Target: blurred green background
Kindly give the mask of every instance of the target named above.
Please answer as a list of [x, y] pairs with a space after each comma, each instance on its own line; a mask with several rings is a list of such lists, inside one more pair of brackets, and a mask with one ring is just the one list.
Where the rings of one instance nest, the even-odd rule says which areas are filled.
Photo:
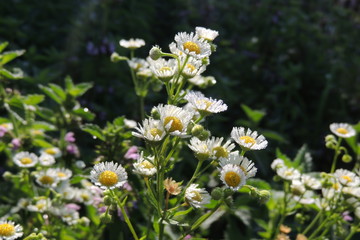
[[[319, 1], [271, 0], [229, 0], [225, 1], [205, 0], [176, 0], [168, 1], [146, 0], [64, 0], [60, 1], [8, 0], [0, 2], [0, 41], [9, 41], [11, 49], [26, 49], [28, 53], [14, 63], [27, 73], [26, 81], [16, 83], [16, 87], [26, 92], [38, 91], [36, 84], [54, 82], [63, 85], [64, 76], [69, 75], [77, 82], [92, 82], [96, 85], [81, 99], [82, 104], [97, 114], [96, 123], [102, 125], [120, 115], [137, 120], [138, 116], [133, 110], [136, 103], [127, 63], [110, 63], [110, 56], [113, 50], [127, 56], [127, 50], [119, 48], [118, 41], [132, 37], [145, 39], [147, 45], [137, 51], [137, 55], [145, 58], [151, 46], [157, 44], [166, 51], [178, 31], [194, 31], [195, 26], [202, 26], [219, 31], [220, 35], [215, 41], [219, 48], [211, 57], [211, 63], [204, 75], [213, 75], [217, 81], [216, 85], [205, 90], [205, 95], [224, 100], [229, 106], [229, 110], [210, 119], [207, 127], [217, 136], [229, 136], [232, 126], [245, 125], [266, 134], [270, 143], [268, 150], [254, 157], [260, 169], [260, 176], [271, 176], [267, 166], [275, 156], [274, 150], [277, 146], [291, 157], [306, 142], [315, 160], [315, 168], [329, 171], [329, 152], [324, 147], [324, 136], [329, 133], [328, 125], [333, 122], [348, 122], [354, 125], [360, 118], [360, 13], [356, 8], [328, 0]], [[250, 122], [245, 112], [243, 104], [267, 114], [259, 122]], [[151, 107], [163, 101], [165, 92], [154, 93], [146, 99], [146, 108], [149, 113]]]

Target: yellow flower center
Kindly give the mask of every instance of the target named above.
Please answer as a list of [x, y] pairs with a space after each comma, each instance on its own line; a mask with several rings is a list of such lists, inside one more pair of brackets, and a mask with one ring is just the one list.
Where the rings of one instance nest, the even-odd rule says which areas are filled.
[[172, 68], [168, 67], [164, 66], [166, 67], [162, 67], [158, 70], [163, 72], [166, 71], [171, 71], [171, 69]]
[[203, 104], [204, 103], [206, 107], [205, 106], [205, 110], [209, 108], [213, 103], [205, 99], [201, 99], [196, 101], [198, 105], [199, 104]]
[[81, 194], [81, 198], [85, 201], [86, 201], [90, 200], [90, 196], [86, 194]]
[[171, 116], [169, 116], [165, 118], [164, 121], [165, 126], [169, 124], [168, 123], [172, 121], [171, 126], [169, 130], [171, 132], [177, 131], [181, 131], [183, 130], [183, 126], [182, 123], [179, 118]]
[[61, 178], [66, 177], [66, 174], [63, 172], [59, 172], [58, 171], [57, 176]]
[[110, 187], [114, 185], [118, 182], [118, 177], [116, 173], [112, 171], [106, 170], [100, 174], [98, 179], [101, 184], [107, 187]]
[[200, 202], [202, 201], [202, 197], [200, 193], [197, 191], [195, 191], [191, 192], [195, 195], [192, 197], [192, 201], [193, 200]]
[[344, 128], [339, 128], [335, 131], [338, 132], [340, 134], [347, 134], [348, 132], [348, 130]]
[[249, 136], [242, 136], [241, 135], [240, 140], [242, 140], [246, 143], [245, 144], [251, 143], [251, 145], [254, 145], [256, 143], [255, 139]]
[[32, 163], [34, 161], [30, 158], [26, 157], [22, 158], [21, 157], [20, 161], [22, 164], [27, 165]]
[[38, 203], [37, 205], [36, 203], [36, 207], [40, 210], [41, 210], [45, 208], [46, 204], [42, 203]]
[[8, 237], [12, 236], [15, 232], [15, 228], [12, 224], [4, 223], [2, 224], [0, 224], [0, 236], [4, 237]]
[[342, 178], [348, 182], [352, 182], [353, 181], [351, 177], [344, 175], [346, 176], [341, 176], [341, 178]]
[[150, 128], [150, 134], [154, 137], [158, 136], [156, 135], [161, 136], [162, 132], [160, 129], [156, 128], [152, 128], [151, 130]]
[[196, 67], [193, 65], [188, 63], [187, 65], [186, 63], [186, 67], [190, 69], [192, 71], [190, 72], [196, 71]]
[[47, 175], [43, 176], [38, 180], [43, 184], [48, 185], [53, 183], [54, 182], [54, 178], [50, 176], [45, 176]]
[[149, 169], [153, 168], [155, 166], [153, 164], [146, 160], [142, 162], [141, 165], [143, 167]]
[[190, 52], [195, 52], [196, 54], [200, 54], [200, 49], [199, 45], [193, 42], [189, 41], [185, 42], [183, 45], [184, 49], [186, 49]]
[[228, 186], [235, 187], [239, 185], [241, 180], [241, 178], [238, 173], [231, 171], [230, 171], [225, 174], [224, 179]]
[[46, 149], [45, 151], [47, 154], [54, 155], [57, 153], [55, 149], [49, 148], [50, 149]]
[[221, 146], [217, 146], [219, 147], [214, 147], [213, 150], [214, 153], [215, 151], [215, 157], [217, 158], [224, 157], [222, 158], [227, 158], [229, 154], [227, 150], [223, 147]]
[[288, 171], [288, 170], [284, 172], [284, 175], [287, 176], [292, 176], [293, 174], [293, 172], [292, 171]]
[[334, 183], [332, 186], [333, 189], [338, 190], [339, 190], [340, 186], [338, 185], [340, 184]]

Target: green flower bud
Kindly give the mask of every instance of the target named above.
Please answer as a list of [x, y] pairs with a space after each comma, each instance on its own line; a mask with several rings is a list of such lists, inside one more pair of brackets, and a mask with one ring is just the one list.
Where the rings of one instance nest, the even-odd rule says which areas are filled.
[[205, 153], [195, 153], [195, 157], [200, 161], [204, 161], [208, 159], [209, 159], [210, 155], [211, 154]]
[[3, 177], [6, 181], [10, 181], [13, 176], [14, 176], [11, 172], [7, 171], [5, 171], [2, 176], [3, 176]]
[[233, 195], [234, 191], [232, 189], [228, 188], [226, 188], [225, 190], [224, 188], [223, 194], [224, 192], [224, 197], [228, 197]]
[[191, 133], [192, 135], [196, 137], [200, 136], [204, 130], [204, 128], [202, 125], [198, 124], [197, 124], [192, 128]]
[[112, 218], [112, 216], [108, 213], [103, 213], [100, 215], [100, 219], [102, 223], [106, 224], [111, 222]]
[[336, 139], [334, 135], [330, 134], [326, 136], [325, 139], [326, 142], [332, 141], [336, 141]]
[[112, 62], [115, 62], [128, 60], [128, 58], [124, 56], [120, 56], [118, 53], [114, 52], [110, 55], [112, 56], [110, 57]]
[[202, 59], [202, 64], [205, 65], [209, 65], [210, 63], [210, 61], [208, 57]]
[[259, 193], [259, 200], [262, 204], [263, 203], [267, 202], [270, 198], [270, 192], [267, 190], [260, 190]]
[[295, 221], [301, 224], [303, 224], [305, 219], [304, 218], [302, 214], [301, 213], [297, 213], [295, 216]]
[[210, 131], [206, 130], [205, 130], [198, 136], [197, 137], [202, 141], [203, 141], [207, 140], [210, 136], [211, 135]]
[[162, 52], [160, 48], [158, 47], [160, 46], [155, 45], [157, 46], [153, 46], [149, 52], [149, 55], [152, 60], [157, 60], [162, 56]]
[[106, 206], [110, 206], [113, 202], [111, 197], [107, 195], [107, 196], [104, 197], [104, 203]]
[[346, 154], [342, 156], [342, 161], [345, 163], [350, 163], [352, 161], [352, 157], [350, 155]]
[[113, 211], [117, 211], [118, 207], [117, 208], [117, 204], [114, 203], [110, 205], [110, 210]]
[[48, 240], [42, 235], [44, 234], [38, 233], [40, 234], [33, 233], [31, 234], [25, 238], [23, 239], [26, 240]]
[[151, 111], [151, 115], [155, 120], [159, 120], [160, 119], [160, 115], [157, 108], [155, 107], [153, 107]]
[[334, 149], [335, 149], [336, 145], [335, 143], [331, 141], [332, 142], [326, 142], [325, 146], [327, 147], [325, 148]]
[[83, 226], [89, 226], [90, 222], [90, 220], [86, 217], [81, 217], [78, 221], [79, 224]]
[[221, 188], [217, 187], [213, 189], [211, 193], [211, 197], [215, 200], [220, 200], [223, 196], [223, 190]]

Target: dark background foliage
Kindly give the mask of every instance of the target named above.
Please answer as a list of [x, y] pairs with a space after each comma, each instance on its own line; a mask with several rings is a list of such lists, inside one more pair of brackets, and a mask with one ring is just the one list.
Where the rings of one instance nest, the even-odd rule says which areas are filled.
[[[219, 46], [217, 52], [213, 54], [206, 75], [213, 75], [217, 80], [218, 84], [204, 91], [206, 95], [222, 99], [229, 105], [229, 111], [210, 119], [207, 127], [217, 136], [228, 136], [233, 125], [248, 124], [241, 104], [265, 111], [266, 115], [260, 124], [251, 126], [259, 130], [271, 130], [275, 134], [270, 142], [270, 148], [265, 152], [254, 156], [260, 167], [260, 176], [270, 178], [272, 175], [267, 166], [275, 156], [274, 149], [278, 147], [291, 156], [306, 142], [314, 157], [316, 170], [329, 170], [329, 152], [324, 147], [323, 137], [329, 132], [328, 125], [333, 122], [343, 122], [356, 123], [360, 118], [360, 29], [360, 13], [354, 8], [345, 7], [334, 1], [266, 0], [229, 0], [225, 1], [205, 0], [186, 1], [182, 0], [163, 1], [151, 0], [66, 0], [60, 1], [9, 0], [0, 2], [0, 41], [9, 41], [11, 49], [26, 49], [27, 53], [15, 63], [27, 73], [26, 82], [18, 82], [16, 86], [29, 92], [38, 91], [36, 84], [54, 82], [63, 85], [64, 76], [69, 75], [77, 82], [93, 82], [95, 87], [82, 98], [82, 104], [97, 114], [96, 122], [101, 125], [121, 115], [137, 120], [138, 116], [133, 111], [136, 100], [132, 90], [132, 84], [126, 63], [110, 63], [110, 55], [114, 51], [127, 56], [127, 50], [119, 48], [118, 41], [132, 37], [144, 39], [148, 45], [137, 51], [137, 56], [146, 57], [151, 46], [157, 44], [166, 51], [175, 34], [180, 31], [193, 31], [197, 25], [220, 31], [215, 43]], [[145, 100], [147, 111], [164, 99], [164, 92], [153, 94]]]

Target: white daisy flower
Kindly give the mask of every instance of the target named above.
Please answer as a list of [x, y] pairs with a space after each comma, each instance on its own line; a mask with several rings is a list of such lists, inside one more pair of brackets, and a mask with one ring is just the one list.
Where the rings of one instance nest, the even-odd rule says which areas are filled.
[[360, 198], [360, 187], [343, 187], [342, 192], [345, 194], [353, 196], [357, 198]]
[[148, 156], [144, 157], [143, 154], [143, 152], [141, 152], [140, 156], [137, 160], [133, 165], [135, 169], [132, 171], [143, 176], [145, 176], [149, 177], [154, 175], [157, 171], [156, 167], [154, 165], [154, 156]]
[[128, 40], [123, 39], [119, 41], [119, 45], [122, 47], [129, 49], [133, 49], [132, 50], [139, 48], [143, 46], [145, 46], [145, 41], [142, 39], [135, 38], [137, 39], [135, 39], [131, 38]]
[[21, 153], [17, 153], [13, 158], [14, 163], [20, 167], [28, 168], [32, 167], [36, 165], [38, 161], [38, 157], [33, 153], [25, 152], [19, 152]]
[[52, 148], [46, 148], [41, 150], [40, 153], [41, 154], [45, 153], [51, 155], [56, 158], [60, 157], [61, 155], [61, 150], [59, 148], [55, 147], [50, 147]]
[[133, 120], [128, 119], [124, 119], [124, 125], [128, 128], [136, 128], [137, 124], [137, 122]]
[[304, 174], [302, 175], [301, 176], [301, 180], [308, 189], [316, 190], [321, 189], [322, 186], [320, 181], [317, 179], [308, 175]]
[[231, 153], [228, 158], [220, 158], [220, 166], [224, 167], [225, 166], [229, 164], [235, 165], [241, 168], [247, 179], [248, 178], [253, 177], [256, 175], [257, 169], [252, 161], [245, 157], [239, 155], [238, 151], [234, 151], [236, 152]]
[[45, 166], [50, 166], [54, 164], [55, 163], [55, 159], [53, 155], [48, 154], [44, 152], [44, 154], [43, 152], [39, 158], [39, 161], [40, 165]]
[[198, 188], [198, 184], [192, 184], [186, 189], [185, 194], [186, 201], [195, 208], [199, 208], [204, 206], [205, 205], [210, 203], [211, 198], [208, 192], [203, 188]]
[[144, 59], [138, 58], [132, 58], [132, 59], [127, 61], [130, 68], [131, 68], [136, 71], [139, 71], [141, 69], [148, 68], [150, 66], [149, 62]]
[[143, 126], [140, 125], [134, 129], [138, 132], [132, 132], [132, 135], [136, 137], [142, 138], [149, 141], [154, 142], [162, 141], [166, 134], [166, 132], [162, 124], [159, 120], [155, 120], [155, 119], [150, 118], [148, 119], [144, 119], [143, 122]]
[[51, 212], [55, 215], [60, 217], [62, 221], [68, 224], [69, 225], [73, 225], [77, 223], [79, 219], [79, 212], [74, 209], [66, 207], [67, 206], [60, 206], [62, 207], [54, 208], [53, 208]]
[[150, 68], [156, 77], [165, 82], [169, 81], [176, 73], [177, 71], [177, 63], [175, 59], [172, 59], [166, 60], [162, 58], [161, 58], [156, 61], [155, 61], [151, 64]]
[[313, 191], [306, 191], [303, 195], [299, 196], [293, 196], [293, 197], [295, 201], [301, 203], [299, 204], [309, 205], [314, 203], [315, 202], [314, 193]]
[[[206, 70], [206, 66], [203, 65], [201, 61], [194, 58], [190, 57], [186, 62], [184, 67], [181, 73], [187, 79], [195, 77], [196, 75], [200, 75], [202, 73]], [[181, 63], [182, 66], [185, 63]]]
[[300, 196], [304, 194], [306, 190], [306, 189], [303, 182], [302, 183], [299, 179], [296, 179], [292, 180], [290, 187], [292, 194], [296, 196]]
[[208, 114], [221, 112], [226, 111], [228, 107], [227, 106], [223, 101], [205, 97], [201, 92], [195, 91], [190, 91], [185, 95], [184, 99], [188, 101], [194, 108], [202, 114], [208, 115]]
[[331, 124], [330, 125], [330, 129], [333, 133], [339, 137], [345, 138], [349, 138], [353, 136], [355, 136], [356, 132], [354, 128], [349, 124], [345, 123], [333, 123]]
[[334, 174], [334, 175], [343, 186], [354, 187], [355, 187], [359, 186], [360, 180], [360, 178], [354, 173], [348, 170], [344, 169], [337, 169]]
[[219, 35], [218, 31], [213, 30], [202, 27], [196, 27], [195, 29], [196, 33], [199, 37], [204, 39], [208, 41], [212, 41]]
[[194, 153], [197, 159], [201, 161], [208, 160], [211, 155], [211, 151], [209, 147], [208, 141], [202, 141], [200, 140], [196, 137], [192, 137], [190, 140], [190, 144], [188, 144], [188, 146]]
[[103, 189], [113, 189], [117, 187], [121, 187], [127, 180], [127, 174], [125, 170], [120, 164], [112, 162], [101, 162], [103, 163], [99, 163], [94, 166], [90, 173], [91, 175], [90, 177], [92, 182], [96, 185]]
[[186, 54], [198, 59], [209, 57], [211, 54], [211, 48], [209, 43], [208, 43], [203, 39], [199, 38], [199, 36], [193, 33], [187, 34], [189, 33], [181, 32], [177, 34], [176, 33], [175, 39], [176, 45], [177, 43], [177, 48]]
[[234, 127], [232, 130], [231, 135], [232, 139], [236, 142], [243, 148], [247, 150], [260, 150], [266, 148], [268, 143], [267, 141], [263, 135], [258, 135], [257, 131], [252, 131], [248, 128], [246, 132], [244, 127]]
[[57, 177], [59, 180], [64, 181], [70, 179], [72, 175], [72, 171], [70, 169], [64, 168], [55, 168], [54, 170], [56, 173]]
[[56, 190], [57, 190], [57, 192], [61, 194], [64, 199], [68, 200], [72, 200], [75, 196], [75, 192], [74, 188], [70, 186], [68, 182], [63, 182], [59, 184]]
[[282, 159], [278, 158], [272, 161], [274, 162], [271, 163], [271, 167], [274, 171], [275, 170], [278, 168], [284, 167], [285, 165], [284, 161]]
[[26, 208], [30, 211], [34, 212], [38, 212], [42, 213], [46, 211], [50, 210], [52, 204], [51, 203], [50, 199], [46, 199], [48, 198], [44, 199], [40, 199], [36, 201], [35, 205], [30, 205]]
[[190, 122], [193, 116], [193, 112], [190, 112], [186, 111], [179, 107], [171, 105], [165, 105], [160, 104], [160, 105], [156, 107], [160, 115], [160, 120], [167, 132], [168, 132], [172, 135], [178, 136], [181, 137], [187, 137], [186, 133], [188, 125]]
[[320, 209], [322, 210], [329, 211], [330, 209], [330, 205], [329, 201], [325, 198], [315, 198], [314, 201], [315, 205]]
[[246, 177], [244, 172], [238, 165], [232, 164], [228, 164], [224, 166], [223, 166], [220, 173], [220, 178], [226, 186], [234, 191], [236, 191], [240, 189], [246, 182]]
[[289, 180], [291, 181], [297, 179], [299, 179], [301, 175], [299, 171], [297, 169], [293, 168], [289, 168], [285, 166], [277, 169], [276, 170], [277, 175], [281, 177], [281, 178], [285, 180]]
[[216, 83], [216, 81], [214, 77], [212, 76], [207, 76], [197, 75], [192, 78], [188, 79], [188, 81], [192, 84], [201, 88], [204, 88], [215, 85]]
[[87, 189], [83, 189], [77, 188], [73, 190], [75, 190], [74, 199], [76, 201], [80, 203], [82, 203], [86, 205], [92, 205], [94, 202], [94, 197], [91, 191], [92, 190]]
[[169, 48], [171, 53], [175, 55], [176, 55], [181, 58], [185, 58], [186, 54], [178, 48], [176, 43], [174, 42], [173, 42], [169, 44]]
[[212, 139], [208, 139], [208, 144], [211, 151], [212, 155], [215, 159], [223, 158], [227, 158], [231, 152], [235, 147], [235, 143], [234, 145], [230, 140], [226, 141], [223, 145], [222, 143], [224, 139], [222, 136], [221, 138], [215, 137], [210, 138]]
[[55, 170], [53, 169], [46, 169], [48, 170], [43, 170], [35, 174], [36, 180], [36, 181], [40, 186], [45, 187], [52, 188], [56, 187], [59, 181], [59, 179]]
[[21, 225], [17, 224], [16, 224], [12, 221], [5, 221], [1, 220], [0, 223], [0, 240], [13, 240], [18, 238], [22, 236], [23, 234], [23, 229]]

